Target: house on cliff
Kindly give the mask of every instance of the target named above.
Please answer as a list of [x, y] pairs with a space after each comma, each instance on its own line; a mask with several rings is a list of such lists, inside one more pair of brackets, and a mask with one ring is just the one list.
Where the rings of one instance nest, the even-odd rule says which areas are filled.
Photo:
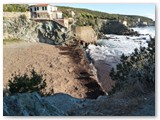
[[128, 26], [128, 23], [125, 19], [123, 22], [123, 25]]
[[58, 23], [67, 28], [68, 28], [68, 19], [64, 18], [63, 19], [63, 14], [61, 10], [60, 12], [56, 6], [53, 6], [49, 4], [37, 4], [29, 6], [30, 16], [31, 19], [34, 20], [52, 20]]

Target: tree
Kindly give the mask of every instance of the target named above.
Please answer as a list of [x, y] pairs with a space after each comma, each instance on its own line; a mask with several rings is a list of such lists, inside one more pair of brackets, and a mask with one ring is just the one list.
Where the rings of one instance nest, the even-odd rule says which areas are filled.
[[110, 73], [111, 78], [116, 81], [116, 83], [113, 89], [110, 93], [113, 93], [117, 91], [122, 91], [130, 87], [134, 89], [134, 87], [138, 85], [141, 92], [143, 92], [146, 90], [155, 90], [155, 39], [151, 38], [150, 42], [149, 40], [148, 42], [148, 46], [147, 48], [143, 47], [140, 47], [140, 50], [136, 49], [135, 50], [130, 56], [125, 56], [124, 53], [121, 57], [121, 63], [116, 66], [116, 69], [112, 68], [111, 72]]
[[19, 75], [13, 74], [12, 73], [13, 78], [12, 76], [11, 80], [9, 80], [9, 85], [8, 83], [10, 93], [13, 94], [18, 93], [33, 92], [37, 92], [41, 94], [42, 95], [44, 95], [43, 90], [45, 89], [46, 85], [45, 79], [44, 81], [43, 79], [43, 75], [39, 75], [37, 72], [36, 73], [34, 69], [31, 70], [31, 74], [30, 78], [27, 74], [22, 75], [18, 74]]

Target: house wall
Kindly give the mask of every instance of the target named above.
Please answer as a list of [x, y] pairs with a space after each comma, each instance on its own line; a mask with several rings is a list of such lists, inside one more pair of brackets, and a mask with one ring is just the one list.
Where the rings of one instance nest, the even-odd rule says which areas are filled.
[[[49, 6], [32, 6], [30, 8], [32, 12], [31, 13], [31, 18], [37, 18], [37, 17], [41, 18], [39, 17], [44, 18], [48, 18], [53, 19], [51, 18], [58, 19], [56, 18], [61, 19], [62, 17], [62, 12], [57, 12], [57, 7], [48, 5]], [[47, 10], [44, 8], [47, 7]], [[39, 8], [37, 11], [37, 7]], [[36, 11], [35, 9], [36, 7]]]
[[81, 40], [85, 42], [90, 43], [95, 42], [97, 39], [96, 33], [95, 32], [92, 27], [93, 26], [84, 26], [82, 27], [76, 27], [75, 31], [77, 39]]
[[[31, 18], [41, 18], [39, 17], [43, 18], [47, 18], [51, 17], [50, 12], [51, 14], [51, 6], [49, 5], [47, 6], [31, 6], [30, 8], [31, 14]], [[47, 10], [44, 8], [47, 7]], [[35, 9], [36, 7], [36, 11]], [[37, 9], [38, 7], [38, 11]]]
[[[44, 10], [41, 8], [46, 6], [41, 6], [37, 7], [40, 9], [38, 11], [36, 6], [32, 6], [32, 7], [29, 8], [32, 9], [32, 12], [46, 12], [50, 11], [48, 9], [50, 9], [50, 6], [48, 6], [47, 5], [47, 10], [44, 9]], [[36, 7], [36, 11], [35, 10]]]
[[53, 6], [51, 7], [51, 11], [57, 11], [57, 7]]
[[65, 18], [64, 19], [64, 23], [65, 27], [67, 27], [68, 29], [69, 24], [69, 20]]
[[143, 22], [144, 25], [147, 25], [147, 22]]
[[58, 22], [62, 24], [67, 28], [68, 28], [68, 19], [64, 18], [66, 19], [58, 19]]
[[51, 18], [52, 18], [56, 19], [57, 17], [57, 13], [56, 12], [52, 12], [51, 14]]
[[50, 17], [51, 16], [47, 13], [49, 12], [38, 12], [37, 14], [37, 18], [46, 18], [46, 19]]
[[123, 25], [127, 26], [128, 25], [127, 21], [123, 21]]
[[51, 13], [52, 6], [48, 5], [47, 7], [47, 11], [50, 15]]
[[62, 19], [62, 12], [57, 12], [57, 17], [58, 19]]

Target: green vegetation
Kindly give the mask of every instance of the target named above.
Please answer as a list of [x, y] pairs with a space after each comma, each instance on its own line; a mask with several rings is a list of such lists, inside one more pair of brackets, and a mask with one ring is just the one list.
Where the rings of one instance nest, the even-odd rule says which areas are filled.
[[3, 12], [26, 12], [28, 8], [28, 5], [26, 4], [3, 4]]
[[[89, 24], [93, 25], [94, 24], [95, 26], [96, 20], [96, 19], [100, 19], [115, 20], [126, 20], [129, 22], [127, 23], [131, 25], [138, 21], [138, 17], [139, 19], [140, 17], [141, 21], [152, 22], [152, 19], [146, 17], [133, 15], [125, 15], [115, 14], [111, 14], [103, 12], [90, 10], [88, 9], [74, 8], [70, 7], [58, 6], [58, 9], [62, 10], [63, 12], [64, 17], [70, 17], [72, 16], [68, 13], [71, 11], [74, 11], [76, 15], [75, 17], [79, 20], [80, 20], [82, 21], [77, 21], [78, 23], [76, 24], [81, 26], [82, 25]], [[90, 20], [92, 21], [89, 21]]]
[[[63, 11], [63, 16], [66, 17], [71, 17], [70, 11], [74, 11], [79, 18], [81, 17], [85, 19], [93, 19], [97, 18], [101, 19], [116, 20], [126, 20], [130, 23], [129, 24], [133, 22], [136, 22], [138, 19], [139, 18], [143, 21], [149, 22], [153, 21], [149, 18], [140, 16], [130, 15], [125, 15], [115, 14], [111, 14], [103, 12], [90, 10], [89, 9], [75, 8], [70, 7], [58, 6], [58, 9]], [[26, 12], [28, 9], [28, 5], [26, 4], [4, 4], [3, 7], [3, 12]], [[86, 22], [85, 22], [86, 24], [88, 23]], [[93, 22], [88, 22], [91, 23]]]
[[12, 39], [3, 39], [3, 45], [5, 45], [9, 44], [23, 42], [19, 39], [15, 38], [10, 38]]
[[19, 93], [31, 92], [35, 92], [35, 91], [41, 94], [42, 95], [43, 95], [43, 91], [46, 86], [46, 83], [44, 79], [43, 81], [43, 76], [38, 74], [38, 72], [37, 74], [33, 68], [31, 71], [31, 77], [30, 77], [26, 74], [22, 75], [18, 74], [18, 76], [16, 73], [11, 75], [14, 77], [10, 80], [9, 81], [9, 85], [8, 83], [10, 93], [12, 94]]
[[[80, 26], [89, 25], [93, 26], [93, 28], [98, 28], [99, 24], [98, 20], [100, 19], [115, 20], [119, 20], [124, 21], [122, 20], [127, 20], [129, 25], [134, 25], [137, 21], [139, 17], [141, 20], [142, 21], [149, 22], [147, 23], [154, 22], [149, 18], [140, 16], [130, 15], [111, 14], [103, 12], [90, 10], [88, 9], [74, 8], [70, 7], [58, 6], [58, 9], [63, 11], [63, 16], [67, 18], [71, 17], [70, 11], [74, 11], [76, 15], [75, 17], [77, 22], [76, 25]], [[24, 12], [28, 10], [28, 5], [26, 4], [4, 4], [3, 7], [3, 11], [6, 12]]]
[[140, 50], [136, 49], [135, 50], [130, 56], [125, 56], [124, 53], [121, 57], [121, 63], [117, 65], [116, 70], [114, 69], [112, 69], [110, 75], [112, 79], [116, 81], [116, 84], [111, 93], [113, 93], [117, 91], [128, 91], [130, 90], [135, 92], [137, 91], [140, 93], [142, 93], [149, 90], [150, 91], [154, 91], [155, 89], [155, 37], [153, 40], [151, 37], [151, 41], [148, 41], [148, 46], [147, 48], [143, 47], [140, 48]]
[[70, 18], [68, 17], [72, 17], [70, 13], [72, 12], [70, 11], [74, 11], [76, 15], [75, 15], [74, 19], [76, 22], [76, 26], [92, 26], [95, 30], [96, 31], [97, 31], [99, 24], [97, 18], [98, 20], [98, 17], [91, 13], [90, 14], [90, 10], [84, 9], [75, 8], [67, 7], [58, 6], [58, 9], [62, 11], [63, 13], [63, 17]]

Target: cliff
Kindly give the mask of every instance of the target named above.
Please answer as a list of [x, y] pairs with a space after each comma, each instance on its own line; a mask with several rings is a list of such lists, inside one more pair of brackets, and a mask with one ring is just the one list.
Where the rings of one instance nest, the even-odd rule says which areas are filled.
[[[97, 80], [97, 75], [95, 69], [91, 68], [92, 66], [86, 58], [85, 53], [76, 39], [73, 43], [62, 46], [53, 46], [45, 44], [40, 44], [34, 43], [28, 44], [24, 42], [23, 44], [6, 45], [4, 48], [4, 84], [7, 85], [9, 79], [11, 79], [12, 75], [15, 71], [21, 74], [27, 73], [30, 66], [34, 67], [39, 74], [47, 75], [45, 77], [47, 84], [46, 92], [50, 92], [52, 91], [51, 95], [43, 97], [35, 92], [31, 93], [11, 94], [7, 97], [5, 92], [4, 94], [3, 101], [3, 108], [4, 116], [47, 116], [63, 116], [68, 115], [72, 116], [97, 115], [101, 116], [108, 115], [112, 116], [123, 115], [155, 115], [155, 102], [154, 100], [155, 96], [153, 92], [140, 93], [136, 91], [130, 92], [123, 90], [122, 92], [118, 92], [111, 96], [106, 96], [102, 89]], [[17, 18], [8, 18], [4, 17], [4, 22], [3, 26], [4, 30], [4, 39], [18, 39], [26, 41], [47, 43], [52, 44], [61, 44], [65, 41], [67, 37], [66, 30], [54, 22], [50, 21], [43, 21], [35, 22], [28, 19], [23, 15], [21, 15]], [[84, 39], [88, 39], [87, 37]]]
[[[29, 19], [25, 14], [21, 13], [21, 14], [12, 12], [10, 16], [10, 17], [6, 17], [6, 14], [9, 15], [7, 14], [9, 13], [4, 13], [3, 22], [3, 39], [15, 39], [32, 42], [39, 42], [53, 44], [60, 44], [65, 40], [67, 36], [66, 34], [67, 30], [55, 22], [53, 21], [40, 21], [36, 22]], [[11, 15], [12, 15], [13, 15], [12, 18]]]
[[[6, 116], [118, 116], [122, 115], [129, 116], [133, 115], [146, 116], [155, 116], [155, 93], [151, 91], [144, 93], [134, 90], [136, 91], [128, 92], [125, 88], [122, 92], [118, 92], [113, 95], [109, 96], [104, 95], [100, 87], [97, 83], [96, 78], [96, 71], [93, 69], [89, 69], [89, 65], [87, 61], [83, 59], [83, 52], [77, 48], [76, 49], [63, 47], [58, 48], [51, 45], [35, 43], [17, 43], [19, 44], [8, 45], [4, 46], [4, 84], [7, 84], [7, 80], [11, 78], [11, 74], [15, 72], [20, 72], [21, 74], [28, 73], [28, 68], [32, 65], [38, 73], [45, 75], [43, 79], [46, 79], [47, 84], [46, 91], [53, 89], [53, 93], [51, 95], [43, 97], [36, 92], [30, 93], [22, 93], [6, 96], [5, 90], [4, 88], [3, 107], [3, 115]], [[93, 79], [92, 75], [95, 75], [95, 79]], [[89, 74], [83, 74], [88, 73]]]
[[92, 26], [84, 26], [82, 27], [76, 27], [75, 34], [76, 34], [76, 38], [85, 42], [86, 43], [93, 43], [97, 41], [97, 36], [94, 30], [93, 30]]

